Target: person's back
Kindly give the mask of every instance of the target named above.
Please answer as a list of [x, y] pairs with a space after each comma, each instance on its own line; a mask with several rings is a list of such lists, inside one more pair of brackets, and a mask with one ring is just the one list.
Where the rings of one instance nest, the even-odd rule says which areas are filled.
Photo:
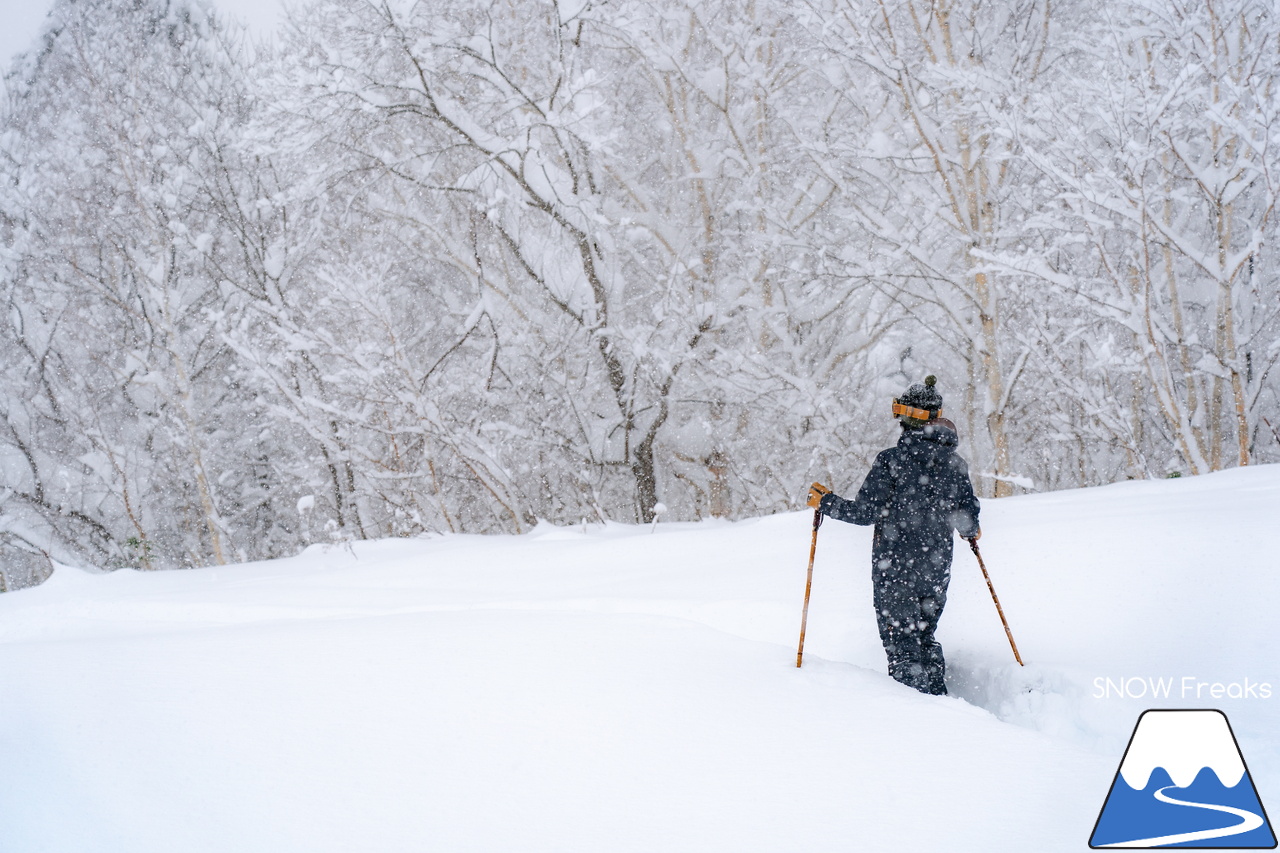
[[861, 521], [831, 513], [832, 517], [864, 524], [876, 524], [877, 549], [905, 550], [891, 547], [894, 543], [903, 543], [907, 552], [901, 557], [908, 562], [918, 553], [928, 555], [933, 563], [949, 567], [952, 554], [952, 529], [971, 530], [976, 526], [977, 508], [964, 459], [954, 452], [959, 439], [954, 431], [944, 426], [930, 424], [920, 429], [903, 431], [896, 446], [880, 453], [858, 494], [858, 503], [871, 511], [873, 518]]
[[929, 376], [924, 385], [913, 385], [893, 407], [904, 428], [896, 446], [880, 452], [854, 500], [845, 499], [815, 484], [810, 503], [830, 517], [855, 524], [875, 526], [872, 576], [877, 619], [889, 662], [889, 672], [895, 679], [928, 693], [945, 694], [943, 655], [934, 633], [946, 599], [953, 550], [952, 529], [965, 538], [979, 537], [978, 508], [964, 459], [954, 452], [959, 440], [950, 423], [940, 419], [942, 398], [934, 389], [934, 377]]

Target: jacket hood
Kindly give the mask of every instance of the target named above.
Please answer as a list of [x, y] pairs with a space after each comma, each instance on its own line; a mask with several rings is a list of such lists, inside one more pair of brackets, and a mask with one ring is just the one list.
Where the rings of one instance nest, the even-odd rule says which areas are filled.
[[955, 431], [943, 425], [935, 423], [930, 423], [920, 428], [904, 430], [898, 441], [900, 447], [908, 448], [930, 444], [949, 449], [953, 449], [958, 446], [958, 436]]

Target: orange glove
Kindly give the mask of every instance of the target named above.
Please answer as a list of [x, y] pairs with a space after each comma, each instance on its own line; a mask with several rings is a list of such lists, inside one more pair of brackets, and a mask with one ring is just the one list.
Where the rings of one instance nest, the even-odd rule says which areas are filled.
[[818, 509], [823, 496], [830, 493], [831, 490], [819, 483], [815, 482], [810, 487], [807, 503], [810, 508]]

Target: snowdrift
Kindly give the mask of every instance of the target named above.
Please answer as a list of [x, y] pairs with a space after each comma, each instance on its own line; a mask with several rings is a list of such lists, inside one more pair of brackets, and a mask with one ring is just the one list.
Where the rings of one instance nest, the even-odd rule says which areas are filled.
[[1264, 805], [1280, 811], [1280, 678], [1272, 614], [1279, 582], [1280, 465], [984, 502], [982, 551], [1027, 666], [1017, 667], [972, 555], [957, 547], [950, 598], [939, 635], [948, 656], [951, 697], [924, 697], [888, 679], [869, 603], [870, 530], [829, 522], [821, 528], [803, 670], [794, 666], [811, 516], [797, 513], [736, 523], [538, 529], [519, 537], [450, 536], [315, 547], [293, 559], [182, 572], [93, 574], [61, 567], [45, 585], [0, 597], [0, 849], [8, 853], [160, 853], [210, 851], [965, 851], [1084, 850], [1139, 712], [1150, 707], [1220, 708], [1228, 714]]

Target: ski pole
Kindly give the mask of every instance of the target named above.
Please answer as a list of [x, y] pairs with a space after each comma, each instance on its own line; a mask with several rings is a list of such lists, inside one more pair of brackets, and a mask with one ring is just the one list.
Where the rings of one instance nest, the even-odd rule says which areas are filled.
[[1009, 641], [1016, 660], [1020, 666], [1024, 666], [1009, 626], [978, 548], [976, 539], [968, 539], [968, 541], [982, 571], [992, 598]]
[[802, 667], [802, 658], [807, 622], [807, 613], [809, 604], [818, 532], [823, 517], [821, 511], [815, 508], [812, 529], [812, 535], [802, 616], [802, 620], [796, 664], [797, 668]]

